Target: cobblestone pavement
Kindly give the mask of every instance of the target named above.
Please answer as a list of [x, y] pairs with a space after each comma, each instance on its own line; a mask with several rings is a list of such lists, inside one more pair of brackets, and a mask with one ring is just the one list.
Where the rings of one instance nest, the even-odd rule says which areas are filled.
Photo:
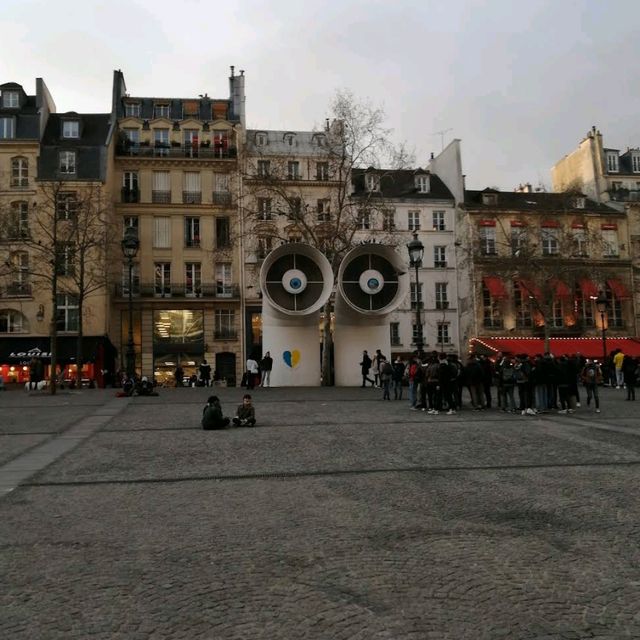
[[[493, 411], [431, 416], [409, 410], [406, 402], [382, 402], [374, 389], [255, 389], [259, 428], [204, 432], [197, 428], [201, 409], [211, 389], [168, 389], [158, 398], [123, 399], [124, 409], [62, 457], [0, 500], [0, 637], [14, 639], [338, 639], [343, 640], [502, 639], [527, 640], [640, 638], [640, 501], [637, 490], [640, 467], [640, 425], [633, 403], [624, 402], [622, 391], [603, 390], [603, 414], [580, 409], [575, 415], [514, 416]], [[63, 437], [66, 430], [114, 400], [112, 391], [88, 391], [64, 398], [7, 393], [0, 397], [2, 460], [13, 458], [42, 439]], [[240, 400], [242, 389], [216, 389], [228, 414]]]

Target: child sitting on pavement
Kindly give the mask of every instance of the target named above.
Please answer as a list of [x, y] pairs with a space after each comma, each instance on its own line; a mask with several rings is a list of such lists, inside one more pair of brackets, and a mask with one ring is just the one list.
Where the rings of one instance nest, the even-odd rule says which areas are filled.
[[254, 427], [256, 423], [254, 406], [252, 404], [252, 398], [250, 394], [245, 394], [243, 397], [243, 404], [237, 407], [236, 415], [233, 419], [233, 424], [238, 427]]
[[224, 417], [220, 403], [220, 402], [217, 396], [210, 396], [206, 405], [203, 410], [201, 425], [203, 430], [221, 430], [226, 428], [230, 422], [228, 417]]

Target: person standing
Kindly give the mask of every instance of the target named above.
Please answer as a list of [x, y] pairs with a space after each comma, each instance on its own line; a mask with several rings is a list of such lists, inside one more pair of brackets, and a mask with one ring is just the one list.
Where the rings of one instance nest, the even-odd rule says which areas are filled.
[[255, 387], [259, 373], [259, 369], [257, 361], [253, 357], [249, 357], [246, 362], [247, 380], [247, 389], [251, 390]]
[[591, 402], [591, 398], [594, 397], [595, 407], [595, 412], [600, 414], [600, 409], [598, 393], [598, 385], [602, 383], [603, 379], [602, 371], [597, 363], [590, 359], [586, 359], [586, 363], [581, 373], [581, 378], [587, 394], [587, 407], [589, 407]]
[[211, 384], [211, 367], [204, 358], [199, 367], [200, 379], [205, 387], [209, 387]]
[[630, 356], [625, 356], [622, 367], [623, 371], [623, 377], [627, 392], [626, 400], [631, 400], [635, 401], [635, 389], [637, 382], [636, 372], [638, 368], [638, 364], [637, 359], [635, 359]]
[[380, 349], [377, 349], [375, 355], [373, 359], [372, 370], [373, 370], [375, 387], [380, 389], [381, 383], [381, 371], [383, 362], [386, 361], [386, 357], [382, 354]]
[[622, 350], [618, 350], [614, 356], [613, 361], [615, 369], [616, 383], [616, 389], [621, 388], [624, 384], [623, 364], [624, 362], [625, 356]]
[[383, 387], [383, 400], [390, 400], [390, 387], [393, 375], [393, 368], [391, 364], [382, 356], [379, 362], [380, 370], [380, 377], [381, 383]]
[[178, 387], [183, 387], [183, 383], [184, 373], [182, 368], [179, 363], [176, 367], [174, 374], [175, 380], [175, 386]]
[[260, 363], [261, 381], [260, 387], [270, 387], [270, 375], [272, 370], [273, 364], [273, 360], [270, 355], [270, 351], [267, 351], [262, 359]]
[[403, 385], [403, 381], [405, 373], [405, 364], [398, 355], [394, 361], [393, 368], [393, 375], [392, 377], [394, 393], [394, 400], [402, 400]]
[[362, 376], [362, 388], [365, 388], [366, 382], [370, 382], [373, 388], [376, 382], [368, 377], [370, 369], [371, 369], [372, 361], [368, 354], [368, 353], [365, 349], [363, 352], [362, 360], [360, 364]]

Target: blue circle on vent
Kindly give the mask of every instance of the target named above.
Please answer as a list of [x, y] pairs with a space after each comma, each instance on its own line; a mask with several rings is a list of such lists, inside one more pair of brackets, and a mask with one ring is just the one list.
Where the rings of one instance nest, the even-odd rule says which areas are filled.
[[289, 281], [289, 285], [291, 289], [300, 289], [302, 286], [302, 280], [299, 278], [293, 278]]
[[367, 285], [370, 289], [374, 290], [378, 288], [379, 286], [379, 280], [376, 278], [369, 278], [367, 281]]

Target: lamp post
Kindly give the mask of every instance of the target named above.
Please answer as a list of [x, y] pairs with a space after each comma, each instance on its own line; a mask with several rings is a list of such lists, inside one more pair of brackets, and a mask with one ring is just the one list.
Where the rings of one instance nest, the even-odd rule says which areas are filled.
[[135, 350], [133, 334], [133, 310], [132, 287], [132, 280], [133, 260], [137, 254], [140, 245], [137, 232], [134, 227], [130, 226], [126, 228], [121, 244], [123, 255], [128, 261], [128, 337], [126, 355], [126, 372], [129, 379], [133, 378], [135, 371]]
[[424, 250], [424, 246], [418, 238], [417, 232], [414, 232], [412, 240], [407, 245], [409, 255], [410, 265], [415, 268], [415, 283], [416, 325], [417, 329], [416, 342], [416, 346], [419, 358], [423, 359], [423, 352], [424, 342], [420, 308], [420, 294], [419, 269], [422, 265]]
[[603, 367], [606, 363], [607, 354], [606, 341], [606, 333], [605, 318], [607, 313], [608, 305], [608, 301], [604, 293], [600, 291], [598, 296], [595, 301], [597, 310], [600, 314], [601, 322], [602, 335], [603, 349]]

